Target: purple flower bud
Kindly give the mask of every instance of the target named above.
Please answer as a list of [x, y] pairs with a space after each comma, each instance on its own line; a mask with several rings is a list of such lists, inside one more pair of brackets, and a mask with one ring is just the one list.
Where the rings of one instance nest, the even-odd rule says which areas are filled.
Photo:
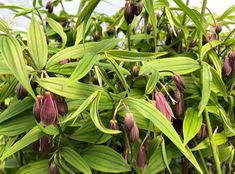
[[134, 18], [134, 5], [132, 1], [133, 0], [128, 0], [127, 2], [126, 0], [124, 11], [124, 17], [128, 25], [131, 24]]
[[146, 28], [147, 34], [150, 34], [152, 29], [152, 25], [148, 23]]
[[51, 13], [53, 12], [53, 4], [50, 0], [46, 5], [46, 8], [50, 14]]
[[228, 76], [232, 73], [232, 69], [229, 58], [225, 58], [224, 60], [223, 67], [223, 73], [227, 76]]
[[55, 99], [58, 111], [59, 114], [63, 116], [67, 115], [68, 111], [68, 106], [64, 98], [62, 97], [56, 97]]
[[133, 77], [137, 77], [138, 75], [139, 70], [138, 66], [133, 66], [131, 72], [131, 73]]
[[50, 174], [57, 174], [57, 167], [55, 162], [53, 161], [50, 165]]
[[156, 92], [155, 95], [155, 105], [158, 110], [171, 122], [173, 121], [174, 115], [171, 108], [163, 94], [160, 92]]
[[217, 36], [215, 33], [212, 34], [208, 36], [209, 41], [211, 41], [216, 40]]
[[93, 36], [93, 41], [97, 42], [98, 41], [99, 41], [101, 37], [100, 36], [99, 32], [95, 32]]
[[54, 97], [52, 93], [50, 92], [45, 92], [45, 94], [43, 98], [42, 106], [40, 110], [40, 118], [43, 123], [47, 126], [53, 124], [57, 122], [58, 111]]
[[137, 163], [137, 164], [141, 171], [143, 171], [144, 168], [147, 162], [147, 158], [146, 151], [144, 147], [145, 146], [141, 146], [138, 153], [137, 160], [136, 159]]
[[222, 26], [219, 22], [215, 27], [215, 31], [217, 35], [218, 34], [222, 31]]
[[68, 59], [64, 59], [60, 61], [59, 64], [63, 65], [68, 63], [70, 61]]
[[28, 94], [28, 91], [24, 88], [22, 84], [19, 83], [19, 84], [16, 90], [16, 95], [17, 99], [21, 100], [25, 98]]
[[130, 130], [131, 130], [135, 123], [135, 121], [132, 113], [126, 113], [124, 120], [124, 124], [127, 129]]
[[181, 92], [178, 90], [177, 90], [174, 95], [174, 97], [177, 102], [175, 105], [175, 114], [177, 118], [180, 118], [183, 113], [183, 100]]
[[52, 143], [50, 139], [46, 136], [44, 136], [40, 139], [40, 143], [39, 152], [40, 152], [45, 155], [49, 154], [51, 152], [52, 148]]
[[202, 41], [202, 45], [205, 45], [207, 42], [208, 44], [208, 42], [207, 38], [203, 35]]
[[42, 105], [43, 100], [43, 96], [42, 95], [38, 95], [37, 98], [37, 99], [34, 105], [33, 110], [33, 114], [35, 118], [37, 121], [38, 122], [42, 121], [40, 119], [40, 112]]
[[119, 130], [119, 126], [117, 120], [112, 120], [114, 119], [110, 120], [110, 124], [109, 128], [113, 130]]
[[207, 134], [206, 125], [205, 123], [202, 123], [201, 127], [197, 135], [198, 140], [199, 139], [203, 139], [206, 138]]
[[185, 84], [183, 80], [180, 75], [174, 74], [172, 77], [172, 79], [174, 82], [177, 88], [182, 92], [183, 92], [185, 88]]
[[116, 30], [115, 28], [112, 28], [107, 31], [108, 36], [110, 36], [114, 35], [114, 34]]
[[139, 130], [135, 122], [133, 126], [130, 130], [129, 133], [130, 140], [133, 142], [139, 138]]
[[135, 4], [133, 10], [135, 15], [137, 16], [141, 13], [143, 8], [143, 4], [142, 0], [141, 0]]

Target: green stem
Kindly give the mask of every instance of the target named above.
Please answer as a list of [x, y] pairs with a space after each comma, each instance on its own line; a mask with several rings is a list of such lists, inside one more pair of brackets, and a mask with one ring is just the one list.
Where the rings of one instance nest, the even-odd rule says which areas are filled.
[[130, 29], [130, 25], [127, 26], [127, 30], [128, 42], [128, 50], [131, 51], [131, 45], [130, 34], [131, 36]]
[[212, 129], [209, 116], [207, 109], [204, 110], [204, 115], [207, 127], [208, 134], [209, 136], [209, 140], [211, 147], [211, 148], [213, 155], [214, 160], [216, 168], [217, 174], [222, 174], [220, 163], [219, 157], [218, 153], [219, 155], [218, 149], [215, 143], [214, 142], [213, 136]]
[[[203, 3], [201, 13], [201, 23], [203, 23], [202, 19], [203, 21], [203, 17], [205, 14], [207, 4], [207, 0], [203, 0]], [[199, 55], [201, 55], [200, 52], [201, 54], [202, 44], [203, 34], [201, 31], [199, 34], [199, 47], [198, 52], [199, 50]], [[203, 57], [199, 57], [199, 60], [202, 61]]]

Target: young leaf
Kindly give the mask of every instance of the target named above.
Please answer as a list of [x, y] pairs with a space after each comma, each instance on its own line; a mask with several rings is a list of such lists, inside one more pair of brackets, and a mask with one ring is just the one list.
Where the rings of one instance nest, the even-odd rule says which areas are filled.
[[62, 48], [64, 48], [67, 42], [67, 36], [64, 31], [62, 26], [60, 25], [62, 24], [60, 24], [54, 20], [50, 18], [47, 18], [47, 21], [51, 28], [61, 37], [62, 41]]
[[98, 108], [98, 106], [101, 94], [101, 91], [97, 91], [96, 97], [95, 98], [91, 104], [90, 105], [90, 116], [93, 122], [98, 129], [103, 132], [107, 134], [118, 134], [122, 132], [118, 130], [114, 130], [108, 129], [105, 127], [104, 126], [99, 117]]
[[208, 51], [217, 46], [223, 43], [221, 42], [223, 41], [214, 40], [213, 41], [206, 44], [202, 47], [201, 53], [200, 57], [203, 58], [206, 54]]
[[200, 129], [200, 128], [202, 124], [202, 116], [198, 116], [198, 115], [197, 111], [192, 108], [188, 108], [186, 111], [185, 116], [183, 122], [183, 127], [184, 143], [185, 145], [197, 134]]
[[149, 80], [147, 82], [145, 90], [145, 93], [148, 94], [152, 93], [154, 90], [158, 81], [159, 81], [159, 72], [157, 70], [153, 70], [151, 75], [150, 76]]
[[29, 93], [32, 97], [36, 98], [34, 93], [32, 89], [28, 78], [28, 74], [26, 70], [26, 66], [24, 60], [20, 44], [18, 42], [16, 39], [9, 35], [5, 36], [1, 36], [0, 39], [0, 50], [2, 54], [2, 56], [7, 64], [9, 68], [16, 78], [24, 87]]
[[86, 162], [77, 152], [72, 149], [68, 147], [63, 147], [60, 151], [61, 156], [66, 160], [64, 161], [66, 161], [78, 170], [86, 174], [92, 174], [92, 173], [89, 167]]
[[27, 39], [28, 39], [27, 43], [29, 51], [31, 55], [35, 65], [36, 65], [38, 69], [42, 69], [46, 64], [48, 56], [48, 50], [46, 38], [45, 34], [41, 26], [40, 25], [32, 15], [32, 18], [27, 35]]
[[82, 156], [90, 167], [96, 170], [107, 173], [120, 173], [130, 171], [130, 167], [129, 166], [125, 161], [121, 155], [109, 147], [102, 145], [96, 145], [86, 151], [85, 152]]
[[4, 152], [0, 159], [0, 160], [4, 160], [6, 158], [10, 156], [16, 152], [22, 149], [32, 143], [40, 138], [44, 135], [42, 131], [36, 126], [30, 130], [23, 138], [18, 141], [12, 146]]
[[208, 64], [207, 63], [203, 63], [202, 66], [201, 74], [202, 80], [202, 87], [201, 96], [201, 100], [198, 107], [199, 111], [198, 115], [201, 115], [207, 104], [209, 100], [210, 96], [211, 89], [210, 84], [212, 79], [211, 74], [210, 68]]

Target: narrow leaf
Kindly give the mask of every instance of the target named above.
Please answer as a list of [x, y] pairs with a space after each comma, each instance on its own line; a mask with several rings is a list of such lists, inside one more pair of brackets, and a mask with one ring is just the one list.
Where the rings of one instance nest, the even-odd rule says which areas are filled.
[[153, 70], [151, 75], [150, 76], [150, 77], [147, 82], [145, 90], [145, 93], [148, 94], [152, 93], [154, 90], [158, 81], [159, 81], [159, 72], [157, 70]]

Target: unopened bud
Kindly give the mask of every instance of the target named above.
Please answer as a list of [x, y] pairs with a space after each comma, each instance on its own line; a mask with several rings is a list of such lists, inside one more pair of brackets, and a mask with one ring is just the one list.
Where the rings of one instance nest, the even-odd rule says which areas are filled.
[[58, 111], [59, 114], [63, 116], [67, 115], [68, 111], [68, 106], [64, 98], [62, 97], [56, 97], [55, 99]]
[[198, 140], [199, 139], [203, 139], [206, 138], [207, 134], [206, 125], [205, 123], [202, 123], [201, 127], [197, 135]]
[[38, 140], [32, 143], [32, 149], [36, 152], [38, 152], [40, 147], [40, 140]]
[[203, 35], [202, 41], [202, 45], [205, 45], [207, 42], [208, 44], [208, 42], [207, 38]]
[[151, 24], [147, 24], [146, 30], [147, 34], [150, 34], [152, 29], [152, 25]]
[[42, 154], [46, 154], [45, 155], [50, 153], [52, 149], [52, 143], [50, 139], [46, 136], [44, 136], [40, 139], [40, 143], [39, 152], [41, 152]]
[[141, 171], [143, 171], [144, 168], [147, 162], [147, 158], [146, 151], [144, 147], [145, 146], [141, 146], [138, 153], [137, 160], [136, 159], [137, 163], [137, 164]]
[[217, 35], [218, 34], [222, 31], [222, 26], [219, 22], [215, 27], [215, 31]]
[[139, 138], [139, 130], [136, 123], [134, 123], [133, 127], [130, 129], [129, 134], [130, 140], [133, 142]]
[[128, 25], [131, 24], [134, 18], [134, 5], [132, 1], [133, 0], [130, 0], [126, 1], [126, 2], [124, 10], [124, 17]]
[[21, 100], [25, 98], [28, 94], [27, 90], [23, 87], [23, 85], [19, 83], [19, 84], [16, 90], [16, 95], [17, 99]]
[[69, 63], [69, 60], [68, 59], [64, 59], [60, 61], [59, 64], [63, 65]]
[[119, 126], [117, 120], [112, 120], [114, 119], [110, 120], [110, 129], [113, 130], [119, 130]]
[[50, 165], [50, 174], [57, 174], [58, 172], [57, 171], [57, 167], [55, 162], [53, 161]]
[[163, 94], [160, 92], [156, 92], [155, 95], [155, 105], [158, 110], [171, 122], [173, 121], [174, 115], [170, 106]]
[[54, 97], [52, 93], [50, 92], [45, 92], [45, 94], [43, 98], [42, 106], [40, 110], [40, 118], [43, 123], [47, 126], [53, 124], [55, 124], [57, 121], [58, 111]]
[[114, 28], [112, 28], [107, 31], [108, 36], [111, 36], [115, 34], [116, 29]]
[[53, 4], [50, 0], [46, 5], [46, 8], [50, 14], [51, 13], [53, 12]]
[[232, 73], [232, 69], [229, 58], [225, 58], [223, 64], [223, 73], [227, 76], [228, 76]]
[[133, 66], [131, 72], [131, 73], [133, 77], [137, 77], [139, 72], [139, 70], [138, 66]]
[[141, 0], [135, 4], [134, 7], [134, 14], [137, 16], [141, 13], [143, 8], [143, 4], [142, 0]]
[[174, 82], [177, 88], [182, 92], [183, 92], [185, 88], [185, 84], [181, 76], [176, 74], [175, 73], [172, 77], [172, 79]]
[[135, 123], [135, 121], [132, 113], [126, 113], [124, 120], [124, 124], [127, 129], [130, 130], [131, 130]]
[[209, 35], [208, 39], [209, 37], [209, 41], [211, 41], [216, 40], [217, 36], [214, 32], [213, 34]]
[[101, 37], [100, 36], [99, 32], [95, 32], [93, 36], [93, 41], [97, 42], [98, 41], [99, 41]]
[[181, 92], [178, 90], [175, 92], [174, 98], [175, 96], [175, 100], [178, 102], [175, 104], [175, 114], [177, 118], [180, 118], [183, 113], [183, 100]]
[[37, 99], [34, 105], [33, 110], [33, 114], [35, 118], [37, 121], [38, 122], [40, 122], [40, 112], [42, 105], [43, 100], [43, 96], [42, 95], [38, 95], [37, 98]]

